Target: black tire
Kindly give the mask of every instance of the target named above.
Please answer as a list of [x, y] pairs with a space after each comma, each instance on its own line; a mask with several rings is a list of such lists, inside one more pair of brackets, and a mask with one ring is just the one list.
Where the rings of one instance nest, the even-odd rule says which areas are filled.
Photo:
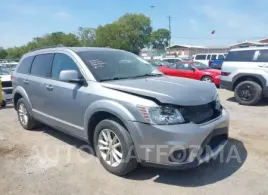
[[[203, 76], [201, 79], [201, 81], [210, 82], [210, 83], [214, 83], [213, 78], [210, 76]], [[209, 80], [211, 81], [208, 81]]]
[[3, 100], [0, 106], [2, 107], [6, 107], [6, 101]]
[[[108, 171], [116, 175], [121, 176], [126, 174], [130, 172], [136, 168], [137, 166], [137, 160], [133, 158], [129, 158], [129, 155], [133, 155], [134, 153], [134, 146], [133, 142], [129, 133], [117, 120], [118, 119], [106, 119], [100, 122], [96, 127], [94, 133], [94, 146], [96, 154], [104, 168]], [[101, 155], [100, 152], [98, 145], [98, 141], [99, 135], [103, 129], [109, 129], [113, 131], [117, 136], [119, 139], [121, 143], [122, 153], [122, 161], [118, 166], [114, 167], [113, 167], [106, 162]]]
[[[38, 124], [38, 123], [29, 113], [29, 108], [28, 108], [26, 103], [24, 99], [22, 98], [20, 98], [17, 103], [17, 113], [19, 121], [22, 127], [27, 130], [32, 130], [36, 128]], [[19, 107], [21, 104], [25, 105], [25, 107], [27, 112], [28, 118], [28, 122], [25, 124], [23, 124], [20, 118], [19, 113]]]
[[[262, 87], [257, 83], [253, 81], [244, 81], [240, 83], [235, 87], [234, 94], [236, 99], [239, 104], [244, 105], [254, 105], [258, 103], [262, 98]], [[248, 95], [243, 95], [243, 90], [247, 90], [251, 91], [249, 93], [251, 94], [249, 98]]]

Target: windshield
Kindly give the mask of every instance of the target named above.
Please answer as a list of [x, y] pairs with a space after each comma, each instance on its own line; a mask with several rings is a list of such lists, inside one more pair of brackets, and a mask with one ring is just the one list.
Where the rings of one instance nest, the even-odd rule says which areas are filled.
[[206, 69], [210, 69], [208, 66], [202, 63], [198, 62], [193, 62], [193, 64], [197, 69], [202, 70]]
[[145, 76], [149, 76], [162, 75], [153, 65], [134, 54], [125, 51], [116, 50], [104, 51], [90, 51], [76, 52], [81, 58], [95, 77], [97, 81], [113, 80], [118, 79], [123, 79], [139, 77]]
[[5, 67], [1, 66], [0, 67], [0, 75], [6, 75], [11, 74], [9, 72]]

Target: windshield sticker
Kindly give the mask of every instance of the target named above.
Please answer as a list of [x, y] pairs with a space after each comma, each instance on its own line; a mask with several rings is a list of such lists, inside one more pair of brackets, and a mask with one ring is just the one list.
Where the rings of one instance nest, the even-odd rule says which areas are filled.
[[94, 68], [103, 68], [105, 64], [104, 62], [98, 59], [94, 60], [87, 60], [88, 63]]

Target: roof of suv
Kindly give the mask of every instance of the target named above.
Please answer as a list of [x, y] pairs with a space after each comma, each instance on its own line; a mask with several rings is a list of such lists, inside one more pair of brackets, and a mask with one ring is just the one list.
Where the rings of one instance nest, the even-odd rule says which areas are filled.
[[97, 47], [52, 47], [54, 48], [49, 48], [39, 49], [32, 51], [31, 51], [24, 55], [34, 55], [39, 54], [45, 52], [43, 53], [47, 52], [56, 51], [62, 50], [60, 51], [69, 51], [71, 50], [75, 52], [90, 51], [107, 51], [118, 50], [116, 49], [111, 48]]
[[268, 48], [268, 47], [247, 47], [245, 48], [238, 48], [230, 50], [231, 51], [240, 51], [253, 50], [265, 50], [263, 49], [267, 50]]

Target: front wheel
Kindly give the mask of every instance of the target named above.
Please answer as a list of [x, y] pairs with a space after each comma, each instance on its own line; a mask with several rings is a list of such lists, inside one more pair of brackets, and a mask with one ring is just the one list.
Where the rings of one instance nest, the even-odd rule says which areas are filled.
[[239, 104], [244, 105], [253, 105], [258, 103], [262, 98], [262, 90], [261, 86], [257, 83], [253, 81], [243, 81], [236, 86], [234, 92], [235, 97]]
[[94, 147], [97, 155], [101, 163], [105, 169], [114, 174], [119, 176], [124, 175], [136, 168], [137, 164], [134, 153], [134, 145], [130, 135], [126, 129], [115, 119], [105, 119], [98, 124], [95, 129], [94, 134]]
[[203, 76], [205, 77], [202, 77], [201, 81], [208, 82], [209, 83], [213, 83], [213, 81], [212, 77], [208, 76]]

